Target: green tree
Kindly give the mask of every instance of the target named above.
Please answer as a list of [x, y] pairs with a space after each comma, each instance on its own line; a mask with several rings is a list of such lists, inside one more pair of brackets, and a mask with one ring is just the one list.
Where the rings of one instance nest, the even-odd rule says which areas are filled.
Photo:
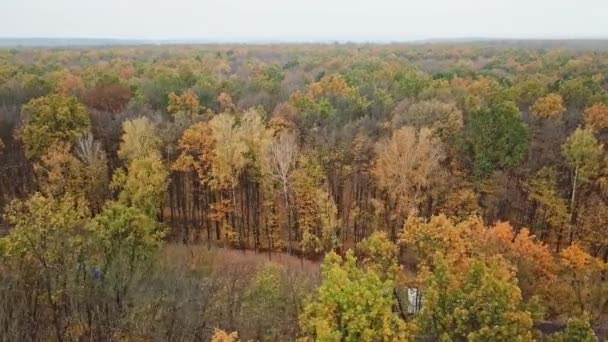
[[327, 253], [322, 269], [323, 281], [319, 289], [317, 298], [310, 302], [305, 308], [300, 320], [302, 331], [307, 337], [320, 341], [405, 341], [413, 339], [410, 333], [414, 328], [403, 320], [393, 311], [396, 301], [392, 294], [394, 290], [395, 282], [394, 278], [385, 279], [372, 268], [361, 269], [357, 267], [357, 260], [352, 251], [347, 252], [344, 259], [333, 252]]
[[473, 260], [469, 269], [463, 279], [459, 279], [462, 275], [450, 273], [450, 267], [439, 253], [435, 259], [434, 271], [430, 274], [425, 275], [424, 304], [422, 311], [416, 318], [419, 328], [431, 339], [445, 341], [533, 341], [532, 334], [533, 321], [530, 313], [522, 309], [521, 294], [511, 270], [509, 266], [501, 259], [492, 260], [487, 263], [481, 260]]
[[127, 294], [133, 276], [137, 269], [146, 267], [145, 263], [150, 260], [152, 255], [160, 248], [164, 234], [162, 227], [150, 215], [135, 207], [130, 207], [118, 202], [109, 202], [100, 214], [96, 216], [87, 228], [91, 235], [91, 239], [97, 262], [97, 266], [102, 276], [103, 285], [110, 296], [119, 307], [123, 306], [123, 301]]
[[463, 132], [462, 140], [465, 159], [469, 159], [474, 173], [477, 177], [484, 178], [490, 175], [495, 169], [506, 169], [516, 166], [524, 157], [528, 147], [528, 134], [527, 129], [521, 118], [517, 108], [512, 102], [497, 102], [473, 112], [470, 117]]
[[581, 342], [597, 342], [598, 339], [590, 324], [588, 315], [584, 315], [581, 317], [572, 318], [568, 320], [566, 329], [562, 332], [550, 336], [549, 341], [554, 342], [568, 342], [572, 341]]
[[256, 340], [276, 340], [285, 337], [293, 332], [285, 330], [290, 326], [289, 321], [294, 318], [289, 316], [293, 311], [292, 305], [296, 305], [301, 303], [293, 303], [294, 298], [292, 298], [287, 285], [288, 280], [285, 274], [285, 270], [280, 266], [276, 264], [269, 263], [256, 272], [253, 278], [248, 286], [243, 299], [241, 315], [245, 325], [249, 327], [255, 331]]
[[80, 103], [77, 98], [71, 96], [54, 95], [33, 99], [22, 107], [22, 115], [24, 124], [21, 130], [20, 134], [25, 146], [27, 158], [36, 159], [45, 153], [46, 149], [50, 146], [57, 143], [66, 143], [70, 144], [74, 142], [76, 138], [84, 134], [90, 130], [91, 124], [89, 114], [85, 106]]

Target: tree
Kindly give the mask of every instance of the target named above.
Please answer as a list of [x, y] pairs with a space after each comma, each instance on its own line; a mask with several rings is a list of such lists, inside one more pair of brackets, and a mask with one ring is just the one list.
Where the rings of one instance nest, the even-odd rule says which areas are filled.
[[266, 128], [263, 115], [259, 110], [253, 108], [243, 113], [241, 117], [238, 129], [239, 140], [246, 146], [247, 150], [245, 153], [247, 160], [247, 166], [250, 171], [258, 176], [262, 172], [264, 155], [272, 141], [272, 132]]
[[591, 129], [587, 129], [577, 128], [568, 138], [566, 142], [562, 145], [562, 153], [572, 172], [571, 179], [571, 189], [570, 210], [572, 216], [575, 208], [576, 193], [579, 182], [586, 182], [598, 175], [601, 167], [603, 151], [603, 145], [599, 144]]
[[159, 150], [161, 142], [154, 125], [147, 117], [143, 117], [123, 122], [122, 140], [118, 153], [119, 157], [127, 163], [127, 171], [121, 168], [114, 173], [111, 186], [115, 190], [120, 190], [119, 201], [128, 206], [136, 207], [152, 217], [156, 216], [161, 208], [161, 204], [168, 186], [168, 180], [169, 174], [161, 158]]
[[502, 170], [516, 166], [525, 156], [528, 145], [528, 136], [527, 129], [521, 118], [516, 106], [510, 102], [497, 102], [473, 112], [464, 129], [462, 138], [464, 159], [469, 159], [474, 173], [477, 177], [484, 178], [488, 176], [497, 169]]
[[292, 219], [293, 215], [290, 200], [290, 188], [291, 176], [295, 168], [299, 150], [298, 147], [295, 134], [291, 133], [283, 132], [280, 136], [271, 143], [264, 156], [263, 163], [263, 168], [266, 174], [270, 176], [274, 180], [280, 183], [283, 201], [287, 219], [287, 225], [286, 229], [291, 239], [292, 223]]
[[[232, 218], [232, 224], [224, 222], [225, 233], [231, 242], [237, 242], [242, 245], [244, 236], [242, 231], [237, 232], [236, 222], [234, 213], [237, 207], [236, 196], [236, 189], [239, 184], [240, 177], [245, 169], [249, 162], [247, 155], [249, 149], [242, 137], [241, 132], [233, 115], [224, 113], [216, 116], [209, 122], [215, 141], [215, 146], [213, 159], [213, 163], [211, 169], [212, 178], [210, 184], [212, 188], [219, 191], [220, 195], [220, 201], [214, 204], [215, 209], [219, 208], [223, 210], [216, 210], [218, 219], [224, 216], [228, 217], [228, 213], [233, 213]], [[225, 191], [230, 189], [230, 200], [224, 200]]]
[[549, 341], [554, 342], [567, 342], [571, 341], [584, 342], [597, 342], [598, 339], [594, 332], [590, 323], [588, 315], [583, 315], [582, 317], [570, 318], [567, 323], [566, 329], [562, 332], [557, 333], [549, 337]]
[[237, 332], [227, 333], [226, 331], [219, 329], [215, 329], [214, 333], [211, 339], [212, 342], [238, 342], [238, 334]]
[[225, 92], [221, 92], [218, 96], [217, 98], [217, 102], [218, 102], [220, 106], [220, 110], [223, 112], [231, 113], [236, 111], [236, 107], [233, 102], [232, 98], [229, 94]]
[[568, 206], [566, 200], [561, 197], [558, 191], [557, 175], [554, 169], [549, 167], [544, 167], [524, 183], [524, 187], [528, 193], [528, 199], [536, 203], [539, 207], [541, 222], [540, 221], [541, 228], [550, 228], [549, 234], [555, 234], [557, 248], [558, 250], [562, 236], [562, 231], [568, 224], [569, 215]]
[[74, 142], [76, 138], [86, 133], [90, 130], [91, 123], [88, 111], [74, 96], [51, 95], [39, 98], [30, 101], [22, 107], [23, 128], [21, 128], [20, 135], [25, 145], [27, 158], [36, 159], [46, 152], [47, 148], [58, 143], [66, 143], [70, 144]]
[[398, 260], [398, 253], [399, 249], [397, 245], [390, 241], [390, 240], [386, 234], [382, 232], [374, 232], [367, 238], [357, 245], [357, 255], [363, 267], [367, 269], [375, 272], [380, 276], [382, 280], [393, 279], [397, 279], [399, 273], [401, 269]]
[[426, 127], [430, 127], [444, 143], [449, 143], [455, 138], [457, 134], [463, 126], [463, 115], [461, 110], [457, 107], [455, 103], [446, 103], [435, 100], [417, 102], [410, 105], [407, 99], [397, 105], [392, 117], [391, 124], [394, 129], [398, 129], [404, 126], [412, 126], [420, 129]]
[[84, 102], [90, 107], [102, 111], [112, 113], [118, 113], [126, 108], [132, 96], [131, 89], [126, 85], [119, 83], [118, 79], [114, 80], [103, 80], [97, 83], [94, 88], [90, 89], [84, 96]]
[[211, 127], [206, 123], [198, 123], [185, 130], [179, 142], [179, 147], [182, 153], [173, 164], [172, 169], [184, 172], [195, 171], [201, 184], [208, 184], [211, 180], [212, 175], [211, 172], [214, 161], [214, 151], [216, 142]]
[[118, 202], [109, 202], [87, 227], [92, 236], [93, 248], [99, 261], [96, 266], [102, 277], [102, 285], [117, 305], [122, 311], [132, 277], [138, 268], [143, 268], [162, 244], [164, 233], [162, 228], [153, 217], [136, 207], [127, 206]]
[[[337, 209], [334, 201], [326, 189], [326, 180], [323, 174], [321, 166], [317, 158], [307, 154], [302, 154], [299, 159], [298, 167], [293, 174], [293, 187], [296, 199], [297, 217], [297, 226], [301, 237], [300, 246], [302, 251], [306, 253], [319, 253], [323, 251], [327, 252], [337, 246], [337, 239], [336, 234], [338, 226]], [[292, 232], [288, 230], [288, 250], [291, 251]]]
[[84, 203], [69, 195], [56, 199], [48, 198], [38, 193], [23, 201], [14, 200], [8, 207], [5, 214], [6, 221], [14, 226], [9, 235], [0, 240], [0, 251], [4, 262], [3, 266], [9, 267], [7, 271], [21, 278], [18, 286], [22, 286], [29, 291], [32, 297], [40, 301], [35, 309], [43, 312], [49, 309], [51, 320], [51, 328], [57, 341], [65, 340], [69, 317], [67, 313], [72, 298], [77, 294], [69, 291], [74, 285], [86, 270], [83, 260], [85, 260], [86, 243], [82, 235], [82, 228], [89, 214]]
[[141, 117], [139, 118], [125, 121], [122, 126], [123, 130], [122, 140], [118, 152], [118, 156], [122, 159], [128, 162], [141, 158], [148, 157], [153, 154], [158, 154], [161, 146], [161, 140], [155, 125], [146, 117]]
[[530, 313], [522, 309], [521, 294], [509, 265], [499, 258], [488, 262], [477, 259], [473, 260], [468, 270], [463, 274], [456, 273], [439, 253], [435, 258], [433, 273], [428, 270], [423, 271], [425, 301], [421, 313], [416, 317], [416, 321], [426, 338], [444, 341], [460, 340], [475, 341], [533, 341], [532, 330], [533, 321]]
[[586, 312], [597, 315], [601, 313], [601, 309], [598, 310], [597, 303], [597, 297], [602, 295], [603, 291], [600, 273], [606, 270], [606, 264], [586, 252], [579, 243], [575, 243], [560, 251], [559, 256], [559, 263], [561, 270], [561, 274], [562, 286], [566, 286], [564, 297], [558, 305], [562, 305], [562, 310], [570, 313], [579, 315]]
[[131, 161], [126, 172], [122, 169], [118, 169], [113, 177], [112, 186], [115, 190], [120, 190], [119, 197], [119, 201], [125, 205], [135, 207], [154, 218], [159, 211], [168, 186], [168, 178], [169, 174], [159, 155], [155, 153], [148, 156], [139, 158]]
[[544, 295], [557, 278], [558, 272], [558, 267], [555, 262], [554, 257], [548, 247], [539, 240], [526, 228], [521, 228], [518, 232], [507, 222], [499, 222], [489, 227], [480, 234], [471, 235], [467, 238], [475, 241], [474, 254], [480, 256], [500, 256], [505, 258], [511, 265], [515, 266], [517, 281], [525, 300], [533, 300], [535, 296]]
[[357, 260], [352, 251], [348, 251], [344, 259], [333, 252], [327, 254], [322, 267], [323, 281], [318, 291], [318, 297], [305, 306], [304, 311], [300, 319], [302, 331], [307, 337], [322, 341], [389, 341], [398, 340], [402, 341], [413, 340], [411, 333], [414, 329], [392, 311], [396, 303], [394, 296], [386, 295], [393, 293], [395, 282], [394, 278], [384, 280], [372, 269], [358, 269]]
[[560, 117], [565, 111], [565, 109], [562, 97], [558, 94], [550, 94], [536, 100], [536, 101], [531, 108], [531, 112], [537, 117], [543, 119], [556, 119]]
[[599, 196], [594, 194], [588, 198], [587, 198], [578, 219], [581, 227], [580, 235], [578, 238], [587, 245], [594, 256], [601, 257], [604, 262], [608, 262], [608, 203]]
[[597, 103], [585, 109], [584, 116], [584, 120], [585, 126], [592, 129], [596, 131], [600, 131], [608, 129], [608, 104]]
[[126, 265], [130, 268], [130, 272], [134, 271], [135, 263], [149, 258], [161, 245], [164, 234], [162, 227], [151, 217], [136, 207], [130, 207], [118, 202], [108, 202], [101, 213], [95, 217], [88, 228], [94, 236], [96, 246], [104, 257], [104, 263], [102, 270], [106, 274], [113, 263]]
[[[400, 238], [400, 243], [411, 256], [415, 258], [418, 268], [430, 267], [434, 265], [437, 252], [442, 254], [442, 260], [449, 263], [452, 273], [463, 274], [467, 271], [472, 258], [482, 258], [501, 257], [517, 267], [517, 277], [528, 298], [544, 290], [544, 286], [555, 279], [557, 272], [552, 255], [547, 247], [541, 243], [524, 227], [517, 234], [508, 222], [499, 222], [492, 226], [485, 226], [479, 218], [471, 217], [460, 221], [456, 221], [443, 215], [433, 216], [429, 221], [416, 217], [409, 217]], [[539, 279], [543, 278], [544, 282], [539, 283]]]
[[221, 114], [214, 117], [209, 123], [216, 141], [214, 163], [212, 167], [213, 182], [212, 185], [217, 189], [233, 189], [237, 186], [240, 174], [247, 163], [245, 155], [247, 151], [247, 147], [240, 138], [238, 127], [233, 116], [229, 114]]
[[80, 160], [82, 164], [82, 172], [84, 180], [84, 191], [92, 212], [97, 213], [100, 211], [108, 195], [109, 177], [109, 173], [106, 154], [102, 147], [100, 142], [95, 140], [91, 134], [87, 134], [76, 141], [75, 150], [76, 155]]
[[427, 213], [430, 211], [420, 207], [426, 200], [432, 200], [444, 179], [443, 171], [441, 164], [445, 157], [443, 148], [438, 138], [434, 137], [432, 131], [427, 128], [423, 128], [418, 131], [411, 127], [403, 127], [393, 133], [392, 138], [383, 140], [376, 145], [376, 160], [372, 171], [378, 181], [380, 187], [388, 192], [393, 200], [398, 204], [400, 213], [405, 216], [412, 210]]
[[446, 259], [453, 260], [460, 260], [466, 263], [467, 256], [473, 253], [475, 240], [473, 237], [481, 234], [484, 229], [483, 222], [479, 219], [475, 217], [471, 217], [461, 222], [457, 223], [444, 215], [433, 216], [429, 220], [411, 215], [407, 219], [400, 237], [400, 243], [404, 245], [408, 251], [412, 252], [417, 259], [422, 263], [428, 265], [432, 263], [436, 253], [441, 253]]
[[[284, 339], [293, 333], [289, 329], [291, 317], [292, 305], [298, 305], [297, 298], [295, 304], [287, 282], [291, 280], [286, 277], [286, 270], [278, 264], [270, 263], [257, 270], [246, 289], [243, 299], [241, 315], [246, 327], [252, 328], [255, 332], [255, 340], [271, 340]], [[297, 286], [299, 284], [290, 284]]]
[[301, 235], [300, 248], [303, 253], [317, 253], [328, 252], [338, 246], [337, 230], [339, 225], [336, 206], [330, 195], [323, 189], [318, 188], [316, 189], [311, 189], [305, 194], [301, 192], [298, 196], [298, 225]]
[[81, 161], [71, 154], [69, 145], [63, 143], [54, 145], [47, 148], [46, 152], [40, 157], [38, 162], [34, 165], [41, 191], [47, 196], [54, 198], [60, 198], [67, 194], [79, 196], [83, 200], [87, 199], [83, 190], [86, 185], [84, 171], [84, 167]]
[[187, 117], [192, 118], [202, 113], [203, 108], [200, 104], [199, 96], [191, 90], [185, 90], [181, 95], [177, 95], [173, 92], [169, 94], [168, 99], [168, 103], [167, 112], [174, 116], [184, 115]]

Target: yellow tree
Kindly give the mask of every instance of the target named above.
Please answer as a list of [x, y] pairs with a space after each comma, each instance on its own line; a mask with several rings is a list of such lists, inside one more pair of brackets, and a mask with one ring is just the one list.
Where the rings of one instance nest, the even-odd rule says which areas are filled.
[[214, 161], [214, 156], [215, 140], [211, 127], [205, 123], [198, 123], [185, 130], [179, 142], [179, 147], [182, 153], [173, 164], [171, 168], [178, 171], [187, 172], [192, 171], [196, 172], [201, 184], [207, 184], [211, 179], [211, 171]]
[[136, 207], [152, 217], [156, 217], [159, 212], [165, 194], [168, 186], [168, 178], [169, 174], [158, 153], [154, 153], [147, 156], [135, 159], [130, 162], [126, 172], [122, 169], [118, 169], [113, 177], [112, 186], [115, 190], [120, 190], [119, 197], [119, 201], [128, 206]]
[[444, 215], [433, 216], [429, 220], [411, 215], [409, 216], [400, 237], [400, 243], [417, 258], [420, 262], [428, 265], [432, 263], [436, 253], [440, 253], [450, 260], [459, 260], [466, 264], [467, 255], [468, 257], [474, 249], [475, 240], [473, 237], [482, 233], [484, 229], [483, 221], [475, 217], [471, 217], [464, 221], [457, 223]]
[[559, 250], [563, 237], [564, 229], [568, 227], [569, 212], [566, 200], [561, 197], [558, 191], [557, 176], [555, 170], [549, 167], [544, 167], [524, 183], [524, 187], [528, 194], [528, 199], [538, 205], [541, 228], [550, 228], [545, 233], [553, 238], [556, 245], [556, 249]]
[[558, 119], [565, 112], [565, 108], [562, 97], [558, 94], [552, 93], [538, 99], [536, 101], [531, 108], [531, 112], [537, 117], [543, 119]]
[[571, 179], [572, 183], [570, 205], [571, 220], [573, 216], [575, 208], [576, 192], [580, 182], [586, 182], [594, 178], [598, 175], [602, 165], [603, 145], [599, 144], [591, 129], [587, 129], [577, 128], [568, 138], [566, 142], [562, 146], [562, 153], [571, 170], [572, 174]]
[[[300, 233], [300, 246], [303, 252], [308, 253], [317, 253], [330, 250], [337, 246], [337, 239], [336, 234], [338, 226], [337, 209], [334, 201], [326, 189], [325, 180], [321, 166], [315, 157], [307, 154], [300, 155], [298, 168], [293, 172], [293, 185], [296, 201], [299, 235]], [[288, 231], [289, 245], [292, 237], [290, 231]]]
[[569, 311], [573, 314], [581, 314], [585, 312], [589, 312], [593, 315], [600, 315], [603, 311], [602, 307], [606, 304], [606, 300], [602, 298], [603, 287], [602, 284], [602, 274], [606, 269], [607, 265], [600, 260], [591, 256], [578, 244], [574, 243], [560, 252], [559, 259], [562, 275], [562, 285], [566, 285], [564, 293], [556, 292], [557, 295], [561, 294], [560, 301], [555, 304], [565, 306], [560, 310], [565, 311]]
[[400, 214], [406, 216], [411, 211], [429, 214], [433, 208], [423, 208], [422, 204], [434, 199], [440, 189], [445, 177], [441, 164], [445, 157], [444, 150], [438, 138], [434, 136], [432, 131], [427, 128], [423, 128], [418, 131], [411, 127], [403, 127], [393, 133], [391, 138], [380, 141], [376, 146], [376, 160], [372, 171], [378, 181], [379, 186], [389, 193], [392, 200], [397, 203]]
[[122, 141], [118, 153], [119, 157], [127, 163], [127, 170], [118, 169], [113, 176], [112, 185], [115, 190], [120, 190], [119, 201], [127, 205], [138, 208], [147, 214], [153, 217], [158, 214], [163, 199], [168, 185], [168, 178], [169, 174], [159, 151], [161, 141], [157, 134], [156, 127], [145, 117], [123, 122]]
[[122, 140], [118, 152], [118, 156], [125, 161], [132, 161], [136, 159], [143, 158], [155, 153], [159, 153], [161, 142], [156, 125], [146, 117], [141, 117], [139, 118], [125, 121], [122, 126], [123, 130]]
[[[225, 213], [232, 213], [232, 221], [231, 225], [225, 224], [226, 235], [230, 236], [232, 241], [242, 243], [243, 236], [236, 233], [236, 223], [234, 214], [236, 207], [236, 188], [239, 183], [240, 176], [248, 163], [246, 156], [248, 148], [242, 138], [234, 116], [224, 113], [216, 116], [209, 122], [215, 141], [215, 145], [213, 161], [211, 169], [212, 179], [210, 183], [211, 187], [219, 191], [220, 195], [220, 202], [215, 204], [215, 208], [222, 208]], [[230, 189], [230, 201], [224, 199], [224, 192]], [[225, 205], [229, 203], [230, 207]]]

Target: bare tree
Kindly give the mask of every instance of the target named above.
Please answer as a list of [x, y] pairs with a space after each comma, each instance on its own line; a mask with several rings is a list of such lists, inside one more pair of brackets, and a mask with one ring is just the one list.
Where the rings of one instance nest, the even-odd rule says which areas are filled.
[[78, 157], [83, 163], [83, 169], [86, 179], [85, 192], [93, 213], [96, 213], [100, 211], [107, 196], [107, 189], [109, 182], [109, 175], [106, 154], [100, 142], [95, 140], [92, 134], [88, 133], [76, 140], [75, 148], [75, 152]]
[[283, 132], [269, 147], [264, 160], [266, 170], [269, 175], [281, 184], [282, 192], [287, 216], [288, 224], [287, 230], [288, 232], [288, 252], [291, 253], [292, 231], [292, 211], [289, 198], [290, 176], [295, 167], [299, 150], [298, 147], [296, 135], [290, 132]]

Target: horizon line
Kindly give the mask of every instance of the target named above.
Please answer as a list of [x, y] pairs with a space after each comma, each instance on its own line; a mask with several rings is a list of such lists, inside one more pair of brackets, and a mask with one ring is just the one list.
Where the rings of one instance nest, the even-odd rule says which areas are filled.
[[296, 37], [214, 37], [210, 38], [196, 37], [174, 37], [170, 38], [142, 37], [82, 36], [22, 36], [0, 36], [0, 41], [32, 41], [36, 40], [59, 41], [96, 41], [94, 40], [133, 43], [133, 42], [155, 44], [177, 43], [182, 44], [288, 44], [332, 44], [339, 43], [346, 44], [350, 43], [357, 44], [381, 44], [451, 42], [508, 41], [608, 41], [608, 36], [532, 36], [528, 37], [488, 36], [451, 36], [398, 38], [382, 37], [340, 37], [330, 38]]

